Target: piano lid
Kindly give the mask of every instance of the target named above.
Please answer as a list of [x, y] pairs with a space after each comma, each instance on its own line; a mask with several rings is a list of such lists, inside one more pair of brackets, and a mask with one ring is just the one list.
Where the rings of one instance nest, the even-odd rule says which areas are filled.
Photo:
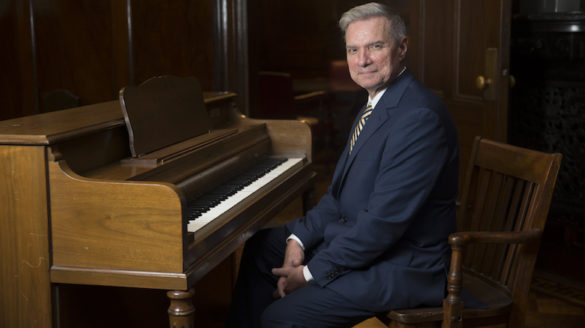
[[139, 157], [157, 150], [209, 132], [213, 127], [205, 106], [199, 81], [194, 77], [183, 78], [174, 76], [160, 76], [151, 78], [138, 86], [128, 86], [122, 89], [119, 94], [120, 102], [129, 134], [130, 149], [133, 157]]

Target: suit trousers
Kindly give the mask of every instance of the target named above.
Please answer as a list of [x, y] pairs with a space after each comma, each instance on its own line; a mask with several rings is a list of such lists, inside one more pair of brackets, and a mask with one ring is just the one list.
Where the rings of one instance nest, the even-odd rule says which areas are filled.
[[[278, 277], [271, 273], [271, 268], [282, 267], [286, 245], [286, 238], [291, 234], [285, 226], [258, 231], [245, 245], [227, 324], [227, 327], [264, 327], [268, 328], [289, 327], [350, 327], [376, 314], [329, 289], [315, 284], [311, 284], [281, 298], [274, 298]], [[309, 261], [306, 255], [305, 261]]]

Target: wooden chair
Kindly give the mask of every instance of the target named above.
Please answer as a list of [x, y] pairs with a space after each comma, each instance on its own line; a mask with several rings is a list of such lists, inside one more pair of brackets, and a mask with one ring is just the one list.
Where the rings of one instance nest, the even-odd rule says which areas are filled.
[[[386, 318], [391, 320], [390, 327], [443, 327], [480, 326], [504, 323], [511, 327], [523, 327], [526, 313], [530, 285], [542, 231], [545, 225], [562, 155], [557, 153], [548, 154], [476, 137], [468, 169], [465, 176], [460, 205], [458, 209], [458, 231], [449, 236], [452, 254], [446, 297], [442, 307], [395, 310], [388, 313]], [[462, 288], [486, 306], [480, 308], [467, 308], [461, 297]]]

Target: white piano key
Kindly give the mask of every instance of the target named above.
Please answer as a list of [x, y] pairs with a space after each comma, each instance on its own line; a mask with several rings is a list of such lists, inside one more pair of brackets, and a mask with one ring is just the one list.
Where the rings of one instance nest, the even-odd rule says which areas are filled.
[[187, 226], [188, 232], [196, 232], [215, 220], [222, 215], [245, 200], [263, 187], [268, 185], [277, 178], [285, 173], [296, 165], [302, 162], [304, 158], [290, 158], [273, 169], [269, 172], [218, 204], [194, 219], [189, 221]]

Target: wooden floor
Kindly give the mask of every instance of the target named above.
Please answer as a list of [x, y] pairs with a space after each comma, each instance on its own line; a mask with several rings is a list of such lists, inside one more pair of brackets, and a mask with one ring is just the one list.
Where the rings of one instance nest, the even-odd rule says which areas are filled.
[[[548, 296], [544, 294], [532, 292], [532, 300], [531, 309], [527, 318], [527, 328], [581, 328], [585, 327], [585, 306], [565, 301], [555, 297]], [[353, 327], [356, 328], [372, 328], [387, 327], [378, 320], [373, 318]]]
[[[544, 292], [534, 290], [537, 284], [535, 283], [531, 292], [531, 298], [530, 309], [527, 318], [527, 328], [581, 328], [585, 327], [585, 300], [581, 301], [574, 299], [568, 300], [566, 296], [561, 294], [556, 296], [552, 296], [559, 293], [559, 289], [555, 288]], [[203, 327], [219, 328], [224, 326], [224, 319], [227, 312], [227, 306], [220, 306], [210, 307], [202, 303], [198, 307], [198, 318], [196, 326]], [[560, 278], [561, 285], [560, 290], [567, 289], [572, 289], [573, 296], [575, 296], [574, 289], [578, 289], [581, 297], [585, 297], [585, 287], [577, 282], [572, 282], [567, 285], [563, 285], [563, 279]], [[354, 326], [354, 328], [374, 328], [385, 327], [381, 322], [373, 318]]]

